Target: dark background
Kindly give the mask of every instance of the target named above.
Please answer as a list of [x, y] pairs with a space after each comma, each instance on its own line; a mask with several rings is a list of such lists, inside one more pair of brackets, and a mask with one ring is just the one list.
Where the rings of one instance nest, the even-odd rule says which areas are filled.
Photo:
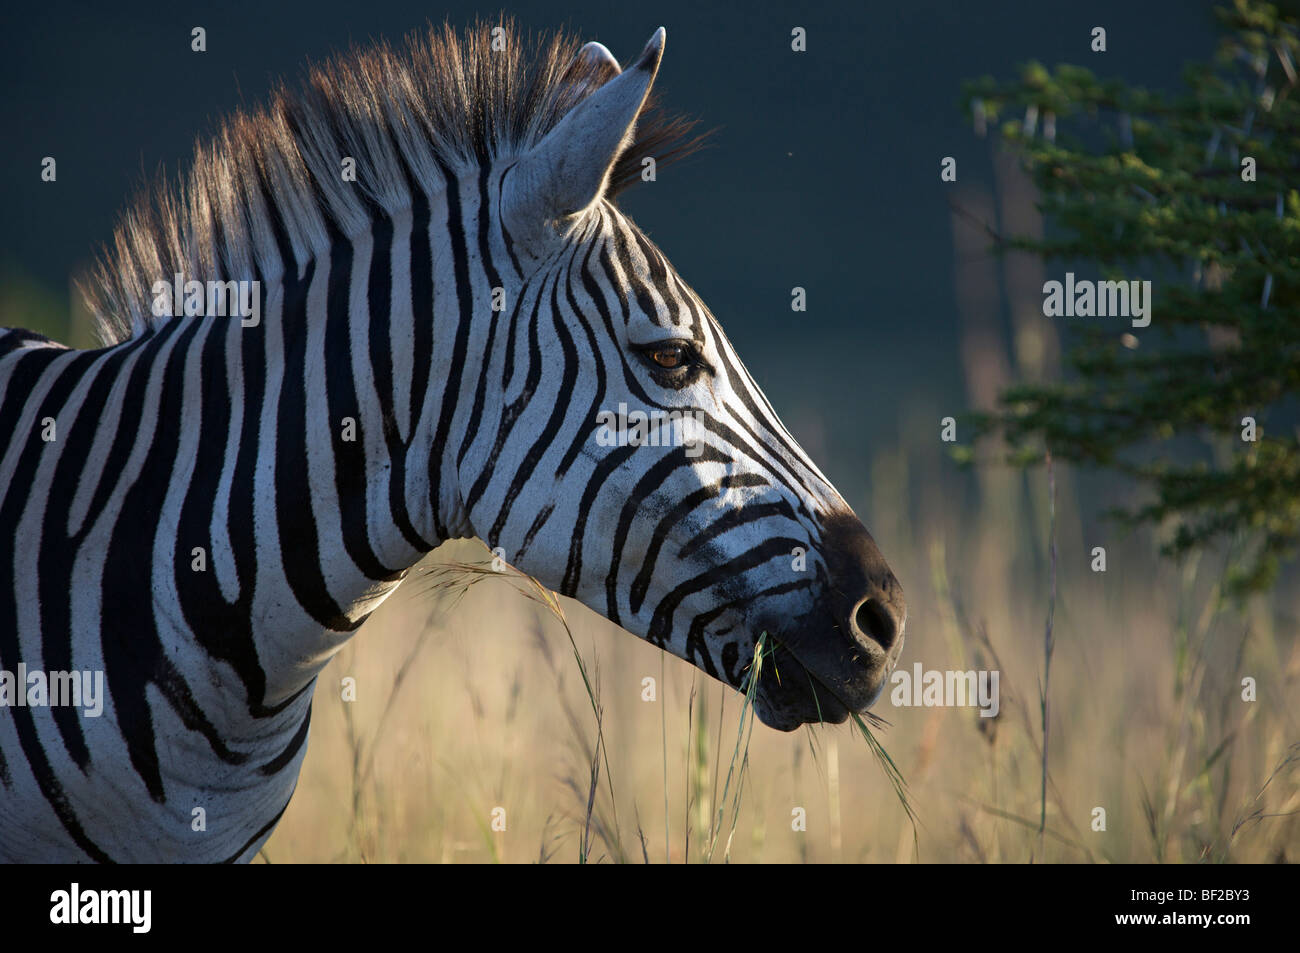
[[[657, 84], [666, 104], [717, 128], [712, 147], [627, 193], [622, 201], [718, 316], [774, 405], [847, 496], [864, 474], [873, 449], [896, 442], [909, 411], [931, 421], [966, 408], [949, 198], [955, 186], [939, 181], [940, 158], [957, 157], [959, 182], [993, 188], [990, 140], [977, 138], [959, 107], [961, 81], [987, 74], [1007, 80], [1024, 61], [1072, 62], [1140, 84], [1173, 89], [1185, 61], [1207, 59], [1217, 41], [1210, 4], [1185, 0], [1109, 0], [1084, 4], [959, 2], [743, 4], [571, 0], [504, 7], [528, 31], [564, 26], [607, 45], [621, 62], [632, 59], [657, 25], [667, 27], [667, 50]], [[500, 8], [484, 3], [362, 3], [315, 0], [309, 3], [134, 4], [26, 4], [5, 9], [0, 37], [0, 126], [6, 139], [0, 162], [0, 325], [51, 325], [69, 311], [70, 277], [85, 266], [128, 198], [163, 167], [172, 175], [186, 163], [196, 138], [237, 105], [256, 106], [279, 77], [295, 83], [306, 62], [375, 38], [396, 39], [431, 20], [463, 24]], [[40, 181], [40, 161], [46, 154], [58, 159], [58, 183]], [[799, 284], [809, 292], [807, 313], [790, 311], [790, 289]], [[796, 24], [808, 30], [808, 52], [792, 53], [789, 34]], [[1090, 29], [1107, 27], [1108, 52], [1090, 52]], [[207, 28], [207, 53], [190, 51], [191, 27]]]

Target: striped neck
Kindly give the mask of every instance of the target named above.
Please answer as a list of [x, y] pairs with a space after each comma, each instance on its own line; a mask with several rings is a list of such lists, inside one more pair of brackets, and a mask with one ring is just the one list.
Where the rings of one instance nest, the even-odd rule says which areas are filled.
[[330, 246], [299, 265], [287, 254], [283, 276], [261, 284], [261, 320], [251, 328], [230, 317], [181, 317], [165, 322], [156, 331], [100, 353], [106, 362], [116, 362], [156, 400], [157, 429], [140, 470], [139, 519], [118, 524], [159, 526], [120, 555], [135, 565], [151, 565], [153, 604], [180, 617], [157, 621], [192, 633], [212, 655], [234, 665], [247, 689], [252, 714], [265, 713], [302, 690], [422, 556], [445, 539], [474, 535], [463, 511], [456, 467], [468, 421], [482, 411], [484, 377], [477, 373], [495, 330], [474, 330], [474, 316], [490, 312], [491, 287], [501, 287], [476, 230], [489, 176], [450, 176], [446, 187], [430, 198], [420, 192], [408, 212], [377, 217], [368, 229], [350, 237], [332, 230]]
[[[48, 670], [102, 670], [107, 701], [103, 724], [60, 708], [48, 729], [38, 728], [30, 709], [14, 709], [15, 729], [42, 800], [52, 805], [78, 853], [98, 860], [147, 855], [132, 832], [86, 825], [86, 815], [71, 808], [39, 742], [41, 730], [56, 731], [76, 773], [99, 772], [118, 790], [137, 790], [158, 806], [169, 857], [184, 844], [207, 860], [249, 856], [271, 830], [290, 796], [305, 747], [314, 679], [332, 656], [425, 553], [446, 538], [472, 534], [460, 501], [455, 456], [476, 406], [484, 334], [465, 323], [491, 299], [483, 267], [473, 253], [480, 176], [420, 195], [409, 210], [378, 218], [351, 238], [334, 232], [327, 248], [261, 284], [258, 323], [211, 315], [170, 318], [113, 347], [78, 352], [30, 334], [0, 332], [0, 525], [17, 545], [0, 551], [0, 620], [0, 659], [39, 660]], [[240, 797], [243, 824], [216, 838], [190, 840], [189, 807], [209, 803], [213, 784]], [[125, 758], [104, 755], [102, 733], [110, 721], [121, 733]]]

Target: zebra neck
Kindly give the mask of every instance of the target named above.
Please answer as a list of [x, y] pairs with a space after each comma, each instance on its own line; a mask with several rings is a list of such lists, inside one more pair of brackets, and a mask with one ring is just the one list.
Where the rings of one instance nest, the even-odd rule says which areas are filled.
[[[458, 431], [452, 357], [466, 358], [465, 335], [458, 332], [458, 315], [433, 314], [435, 296], [454, 307], [456, 298], [424, 291], [438, 260], [416, 216], [381, 220], [368, 232], [349, 240], [336, 235], [330, 251], [267, 289], [263, 331], [231, 327], [225, 332], [224, 353], [240, 367], [238, 392], [230, 395], [242, 418], [236, 427], [217, 426], [232, 437], [198, 453], [232, 475], [226, 511], [257, 527], [256, 559], [234, 566], [240, 585], [222, 593], [240, 599], [265, 677], [264, 702], [268, 707], [299, 692], [401, 581], [416, 562], [445, 539], [473, 534], [461, 510], [454, 456]], [[230, 547], [246, 553], [254, 544], [251, 528], [248, 537]], [[251, 594], [242, 584], [254, 580]]]
[[[16, 608], [19, 632], [83, 632], [87, 646], [103, 640], [105, 675], [137, 692], [164, 674], [176, 685], [225, 685], [256, 719], [299, 693], [422, 556], [447, 538], [472, 535], [458, 487], [457, 464], [483, 385], [484, 340], [468, 326], [475, 309], [485, 310], [492, 276], [472, 273], [460, 211], [474, 193], [469, 187], [455, 200], [417, 203], [408, 213], [378, 220], [358, 236], [334, 238], [326, 252], [261, 285], [258, 322], [211, 315], [173, 318], [115, 347], [88, 353], [43, 346], [0, 358], [0, 423], [8, 433], [34, 435], [0, 460], [0, 499], [21, 527], [14, 565], [31, 567], [32, 578], [16, 590], [37, 592], [40, 599]], [[57, 439], [40, 440], [41, 421], [57, 420]]]
[[[112, 544], [123, 565], [152, 566], [152, 573], [113, 581], [112, 591], [133, 596], [105, 603], [106, 628], [120, 611], [126, 625], [158, 634], [160, 645], [174, 636], [192, 639], [208, 651], [194, 657], [232, 666], [243, 683], [253, 718], [267, 716], [302, 691], [422, 556], [447, 538], [473, 534], [460, 511], [454, 456], [460, 423], [443, 405], [456, 406], [452, 356], [468, 352], [455, 315], [432, 314], [433, 294], [420, 298], [420, 274], [436, 262], [396, 261], [402, 243], [414, 250], [411, 220], [386, 220], [353, 240], [338, 238], [329, 251], [263, 288], [259, 324], [218, 317], [172, 319], [152, 333], [102, 353], [130, 393], [143, 397], [136, 445], [150, 446], [137, 471], [123, 475], [135, 485], [122, 502]], [[152, 619], [130, 607], [153, 604]], [[212, 674], [184, 672], [183, 677], [210, 679]]]

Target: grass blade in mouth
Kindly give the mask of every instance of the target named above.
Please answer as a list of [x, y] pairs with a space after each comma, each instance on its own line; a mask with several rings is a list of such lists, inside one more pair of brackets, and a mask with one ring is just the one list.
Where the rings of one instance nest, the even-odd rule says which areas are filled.
[[721, 828], [733, 777], [736, 773], [737, 758], [741, 761], [740, 774], [732, 800], [732, 821], [723, 858], [728, 859], [738, 817], [744, 776], [748, 763], [748, 750], [753, 728], [753, 705], [762, 671], [763, 660], [772, 651], [769, 647], [770, 638], [764, 630], [755, 643], [754, 656], [741, 687], [744, 698], [740, 715], [737, 737], [721, 798], [718, 802], [716, 827], [712, 835], [705, 857], [706, 863], [711, 861]]
[[[908, 818], [912, 828], [914, 852], [919, 855], [918, 818], [911, 803], [910, 792], [906, 780], [887, 751], [871, 730], [868, 722], [879, 728], [888, 727], [888, 722], [868, 711], [862, 716], [837, 697], [835, 698], [849, 713], [893, 789]], [[809, 679], [809, 687], [817, 710], [819, 722], [823, 719], [815, 683], [811, 674], [805, 671]], [[816, 758], [816, 747], [813, 753]]]
[[890, 755], [868, 726], [868, 718], [881, 727], [885, 724], [882, 719], [867, 713], [867, 719], [857, 713], [850, 711], [851, 716], [891, 785], [899, 801], [907, 815], [912, 828], [914, 852], [919, 853], [918, 818], [911, 803], [907, 782]]

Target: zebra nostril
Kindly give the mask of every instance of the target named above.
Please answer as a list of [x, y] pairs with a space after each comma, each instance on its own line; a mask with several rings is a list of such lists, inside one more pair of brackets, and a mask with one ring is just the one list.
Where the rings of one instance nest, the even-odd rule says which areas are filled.
[[895, 615], [881, 600], [873, 597], [867, 597], [860, 602], [854, 611], [852, 619], [855, 634], [860, 638], [864, 636], [876, 642], [888, 653], [898, 639], [899, 628]]

